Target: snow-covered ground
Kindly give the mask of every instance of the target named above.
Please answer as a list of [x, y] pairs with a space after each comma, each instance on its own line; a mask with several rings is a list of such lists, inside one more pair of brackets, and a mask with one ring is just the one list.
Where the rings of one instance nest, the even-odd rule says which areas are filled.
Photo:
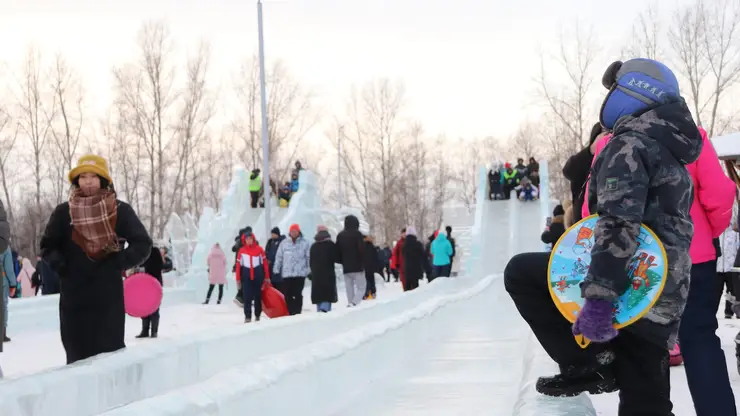
[[[724, 319], [724, 314], [718, 314], [719, 320], [719, 328], [717, 332], [721, 339], [723, 348], [728, 365], [728, 369], [737, 403], [740, 403], [740, 376], [737, 371], [735, 353], [735, 344], [734, 339], [740, 328], [740, 319]], [[674, 416], [695, 416], [692, 399], [689, 391], [683, 366], [671, 367], [671, 395], [674, 406]], [[617, 393], [592, 396], [592, 402], [599, 416], [617, 416], [616, 406], [618, 402]], [[724, 311], [723, 303], [720, 310]]]

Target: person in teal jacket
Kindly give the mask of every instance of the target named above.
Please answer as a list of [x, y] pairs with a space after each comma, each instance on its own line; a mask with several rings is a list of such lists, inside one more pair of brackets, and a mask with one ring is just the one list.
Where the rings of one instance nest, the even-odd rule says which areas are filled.
[[430, 249], [430, 253], [432, 257], [432, 278], [441, 277], [449, 277], [451, 273], [451, 258], [453, 254], [453, 250], [452, 245], [444, 232], [438, 232], [436, 238], [432, 243]]
[[8, 246], [0, 255], [0, 259], [2, 262], [2, 270], [1, 274], [3, 278], [3, 283], [2, 287], [3, 291], [3, 325], [2, 338], [2, 342], [10, 342], [10, 338], [7, 336], [8, 316], [8, 306], [9, 300], [14, 294], [17, 289], [17, 279], [14, 268], [11, 249]]

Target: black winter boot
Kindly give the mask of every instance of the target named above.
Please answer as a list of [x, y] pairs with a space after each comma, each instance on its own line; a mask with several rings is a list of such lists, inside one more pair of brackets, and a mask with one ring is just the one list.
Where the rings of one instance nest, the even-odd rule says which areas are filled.
[[209, 304], [210, 300], [210, 297], [207, 297], [205, 301], [205, 302], [202, 303], [205, 305]]
[[585, 366], [581, 367], [571, 366], [567, 368], [561, 368], [561, 374], [548, 377], [542, 377], [537, 380], [536, 386], [536, 390], [541, 394], [553, 397], [573, 397], [585, 392], [592, 394], [610, 393], [618, 390], [617, 384], [609, 365], [596, 365], [594, 366]]
[[140, 334], [135, 337], [135, 338], [139, 339], [143, 338], [147, 338], [151, 335], [149, 335], [150, 331], [151, 319], [149, 318], [142, 318], [142, 330]]
[[158, 336], [158, 329], [159, 325], [160, 317], [159, 315], [156, 315], [151, 318], [151, 338], [157, 338]]

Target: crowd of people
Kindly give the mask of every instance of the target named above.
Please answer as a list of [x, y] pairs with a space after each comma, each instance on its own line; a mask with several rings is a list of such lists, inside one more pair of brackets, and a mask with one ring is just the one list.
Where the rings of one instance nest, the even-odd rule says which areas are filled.
[[[439, 277], [450, 277], [455, 254], [455, 241], [452, 237], [452, 228], [448, 226], [444, 232], [436, 232], [429, 237], [426, 246], [418, 240], [414, 226], [403, 229], [399, 240], [393, 244], [393, 249], [388, 245], [381, 249], [371, 235], [362, 234], [358, 217], [351, 215], [344, 218], [344, 228], [333, 240], [326, 226], [318, 226], [312, 242], [305, 237], [299, 224], [292, 224], [286, 237], [278, 227], [272, 228], [270, 237], [263, 248], [256, 239], [251, 226], [244, 227], [235, 238], [232, 250], [235, 256], [234, 271], [238, 288], [234, 302], [244, 310], [244, 322], [260, 321], [262, 313], [262, 290], [265, 285], [271, 285], [284, 295], [289, 315], [301, 314], [303, 310], [303, 295], [306, 279], [311, 280], [311, 302], [318, 312], [330, 312], [333, 304], [339, 301], [337, 289], [337, 266], [345, 283], [347, 307], [353, 307], [365, 300], [375, 299], [377, 295], [376, 274], [380, 274], [387, 283], [392, 278], [401, 282], [404, 291], [414, 290], [425, 276], [429, 282]], [[218, 286], [218, 304], [222, 303], [224, 287], [227, 279], [227, 257], [220, 244], [216, 243], [212, 247], [207, 259], [209, 286], [204, 304], [209, 304], [214, 290]]]
[[[505, 286], [520, 313], [551, 358], [559, 365], [560, 374], [540, 378], [536, 384], [537, 391], [548, 396], [567, 397], [586, 392], [593, 394], [619, 391], [619, 415], [672, 416], [670, 361], [680, 348], [689, 389], [697, 416], [736, 416], [737, 412], [725, 357], [717, 334], [719, 309], [724, 282], [731, 282], [724, 315], [730, 319], [740, 308], [736, 300], [737, 274], [732, 272], [738, 261], [737, 190], [738, 178], [735, 163], [726, 162], [724, 169], [705, 131], [695, 124], [671, 69], [652, 59], [635, 59], [611, 64], [601, 80], [607, 91], [600, 113], [600, 121], [593, 126], [589, 145], [570, 158], [562, 170], [571, 185], [571, 199], [554, 209], [552, 222], [542, 235], [542, 242], [553, 244], [568, 227], [592, 213], [599, 213], [588, 273], [580, 287], [584, 302], [573, 325], [563, 317], [552, 301], [547, 284], [549, 253], [524, 253], [511, 258], [505, 270]], [[668, 265], [667, 282], [648, 315], [619, 331], [613, 327], [615, 302], [631, 284], [625, 270], [638, 245], [636, 240], [641, 224], [649, 226], [664, 246]], [[580, 334], [592, 342], [587, 348], [580, 347], [573, 338]]]
[[504, 163], [500, 162], [493, 163], [488, 174], [488, 178], [489, 200], [506, 200], [510, 199], [511, 192], [516, 190], [517, 198], [523, 201], [533, 201], [538, 199], [539, 195], [540, 176], [539, 173], [539, 164], [534, 157], [530, 157], [527, 165], [524, 164], [524, 159], [519, 158], [516, 165], [512, 166], [509, 162]]
[[[299, 185], [299, 173], [303, 168], [300, 161], [296, 161], [293, 169], [291, 173], [291, 177], [290, 181], [286, 181], [278, 188], [277, 183], [274, 179], [270, 179], [270, 184], [272, 196], [277, 199], [279, 206], [286, 209], [289, 205], [291, 197], [298, 191]], [[251, 208], [265, 208], [264, 186], [260, 168], [256, 168], [251, 171], [250, 175], [248, 188], [250, 193], [250, 202]]]

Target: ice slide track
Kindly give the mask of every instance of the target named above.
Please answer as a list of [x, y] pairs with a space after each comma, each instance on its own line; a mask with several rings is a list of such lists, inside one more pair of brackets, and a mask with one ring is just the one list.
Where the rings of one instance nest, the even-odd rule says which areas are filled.
[[[330, 398], [321, 399], [319, 385], [334, 397], [351, 397], [360, 392], [352, 389], [366, 378], [380, 384], [397, 377], [407, 395], [415, 393], [418, 400], [408, 401], [393, 395], [396, 389], [376, 393], [376, 404], [390, 404], [413, 414], [425, 391], [434, 392], [434, 371], [451, 367], [453, 362], [467, 363], [457, 371], [457, 396], [446, 405], [438, 400], [436, 409], [447, 409], [442, 414], [458, 414], [458, 409], [479, 407], [488, 415], [491, 406], [501, 406], [503, 416], [522, 404], [511, 375], [516, 374], [526, 381], [524, 360], [520, 354], [529, 339], [522, 323], [495, 327], [492, 323], [501, 317], [519, 319], [497, 275], [483, 279], [479, 276], [437, 281], [400, 298], [369, 304], [354, 310], [327, 315], [309, 315], [261, 324], [260, 328], [226, 327], [165, 342], [140, 346], [77, 366], [0, 382], [0, 405], [9, 416], [84, 415], [104, 414], [191, 415], [233, 415], [260, 411], [266, 414], [285, 414], [286, 407], [318, 409], [313, 414], [340, 414], [344, 407], [373, 414], [362, 394], [349, 404], [334, 400], [331, 408], [322, 407]], [[510, 229], [504, 219], [511, 215], [509, 203], [496, 202], [484, 204], [486, 212], [480, 225], [484, 236], [480, 262], [493, 273], [502, 270], [511, 253], [541, 249], [534, 205], [519, 205], [516, 247], [509, 246], [504, 237]], [[500, 364], [518, 357], [522, 366], [508, 370]], [[414, 382], [425, 377], [428, 389], [413, 389]], [[505, 374], [508, 381], [503, 387], [495, 375]], [[477, 377], [477, 390], [465, 389]], [[424, 362], [437, 365], [437, 369], [421, 366]], [[436, 383], [437, 397], [442, 386]], [[478, 367], [487, 371], [472, 372]]]

